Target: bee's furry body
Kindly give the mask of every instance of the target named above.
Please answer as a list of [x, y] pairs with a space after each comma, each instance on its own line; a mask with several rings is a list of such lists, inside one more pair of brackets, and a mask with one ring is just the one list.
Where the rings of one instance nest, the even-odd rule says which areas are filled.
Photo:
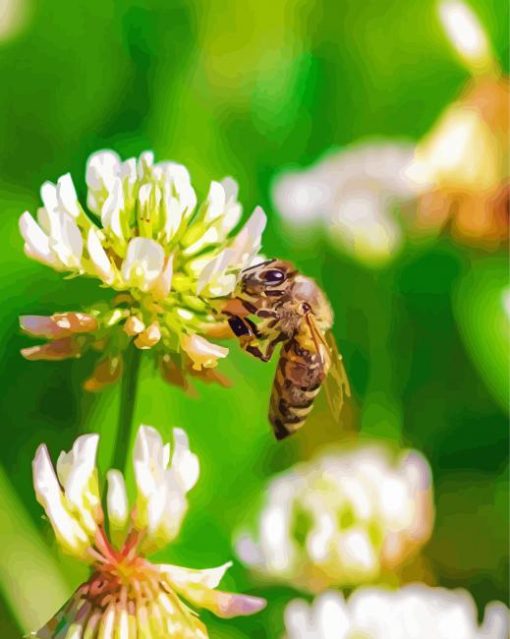
[[269, 418], [277, 438], [281, 439], [296, 431], [303, 425], [330, 367], [331, 359], [329, 350], [324, 343], [324, 333], [332, 327], [332, 312], [327, 299], [314, 281], [298, 273], [290, 263], [278, 260], [269, 260], [242, 272], [240, 280], [232, 299], [225, 305], [223, 312], [227, 317], [232, 330], [239, 338], [241, 346], [248, 352], [264, 361], [269, 361], [277, 344], [283, 343], [272, 389], [269, 412]]
[[319, 354], [301, 348], [297, 340], [293, 338], [286, 342], [282, 348], [273, 384], [270, 403], [270, 419], [277, 438], [281, 439], [294, 432], [302, 426], [312, 408], [314, 400], [320, 390], [321, 385], [328, 371]]

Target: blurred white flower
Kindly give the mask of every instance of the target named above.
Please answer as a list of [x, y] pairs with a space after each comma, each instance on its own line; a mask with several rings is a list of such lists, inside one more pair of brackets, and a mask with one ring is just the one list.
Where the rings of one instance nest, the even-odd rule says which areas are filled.
[[475, 603], [467, 591], [430, 587], [423, 584], [411, 584], [394, 591], [375, 587], [364, 587], [357, 590], [346, 601], [341, 593], [331, 591], [320, 594], [311, 605], [302, 600], [294, 600], [286, 607], [285, 614], [286, 639], [375, 639], [508, 639], [509, 612], [504, 604], [497, 602], [490, 603], [486, 608], [483, 623], [479, 627]]
[[51, 620], [33, 636], [45, 639], [57, 637], [101, 639], [136, 639], [142, 637], [181, 637], [190, 639], [207, 637], [207, 631], [196, 615], [178, 597], [183, 597], [195, 606], [207, 608], [223, 618], [255, 613], [265, 605], [264, 600], [215, 590], [231, 563], [213, 569], [199, 570], [170, 565], [152, 564], [144, 556], [167, 545], [178, 533], [188, 506], [186, 496], [199, 477], [199, 459], [190, 451], [187, 436], [182, 429], [173, 429], [174, 445], [164, 444], [159, 433], [151, 426], [140, 426], [133, 451], [137, 496], [134, 507], [130, 510], [124, 477], [119, 470], [111, 470], [107, 473], [108, 485], [106, 499], [109, 535], [107, 535], [98, 482], [96, 455], [99, 436], [94, 434], [80, 436], [69, 453], [61, 452], [54, 471], [46, 446], [39, 446], [33, 463], [34, 485], [39, 503], [44, 507], [57, 539], [63, 550], [90, 565], [92, 574], [89, 580], [77, 589], [71, 598]]
[[497, 66], [486, 32], [471, 8], [461, 0], [442, 0], [439, 4], [439, 16], [447, 35], [460, 58], [470, 71], [477, 73], [494, 70]]
[[12, 39], [22, 32], [27, 25], [31, 16], [33, 9], [31, 0], [0, 0], [0, 43], [6, 42]]
[[354, 585], [376, 579], [387, 569], [394, 569], [428, 540], [432, 529], [434, 515], [430, 469], [425, 459], [415, 451], [406, 451], [395, 462], [384, 448], [363, 447], [352, 451], [330, 452], [308, 463], [298, 465], [276, 478], [269, 485], [260, 517], [257, 535], [245, 531], [236, 539], [236, 549], [239, 557], [265, 579], [287, 582], [308, 591], [318, 592], [331, 585]]
[[407, 177], [406, 170], [412, 158], [413, 148], [409, 143], [381, 142], [365, 142], [335, 153], [331, 153], [310, 168], [282, 174], [275, 182], [273, 192], [275, 206], [290, 229], [302, 229], [319, 223], [325, 226], [333, 244], [363, 262], [376, 265], [389, 261], [399, 248], [402, 240], [400, 227], [395, 216], [395, 209], [415, 196], [417, 186]]
[[[99, 303], [80, 315], [88, 320], [84, 328], [75, 321], [79, 313], [61, 313], [51, 317], [29, 316], [21, 318], [21, 326], [28, 334], [49, 339], [49, 343], [25, 349], [21, 353], [28, 359], [60, 359], [79, 356], [90, 347], [103, 352], [104, 357], [86, 387], [93, 391], [116, 379], [122, 371], [122, 353], [131, 341], [139, 349], [153, 349], [157, 360], [172, 358], [174, 367], [202, 369], [194, 356], [196, 349], [186, 349], [185, 344], [197, 344], [197, 338], [217, 322], [218, 299], [227, 296], [234, 290], [239, 272], [256, 259], [266, 221], [264, 212], [258, 207], [234, 238], [229, 236], [240, 220], [242, 210], [237, 198], [238, 186], [231, 177], [211, 184], [206, 198], [196, 211], [197, 198], [185, 166], [170, 162], [155, 163], [151, 152], [123, 161], [112, 151], [100, 151], [89, 158], [86, 171], [88, 214], [80, 203], [70, 175], [64, 175], [54, 184], [47, 182], [41, 188], [43, 207], [38, 210], [37, 220], [26, 211], [19, 219], [27, 256], [66, 274], [91, 276], [119, 293], [110, 304]], [[228, 352], [201, 339], [201, 351], [208, 351], [205, 367], [212, 368]]]

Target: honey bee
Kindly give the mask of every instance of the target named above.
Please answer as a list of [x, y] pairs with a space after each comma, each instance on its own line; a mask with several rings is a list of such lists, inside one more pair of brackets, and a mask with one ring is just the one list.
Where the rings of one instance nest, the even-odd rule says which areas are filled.
[[269, 420], [279, 441], [302, 427], [322, 386], [325, 386], [331, 409], [335, 415], [339, 414], [345, 397], [350, 395], [349, 383], [331, 331], [333, 320], [332, 310], [326, 296], [313, 280], [299, 273], [290, 262], [272, 259], [242, 270], [236, 289], [222, 311], [241, 346], [247, 352], [265, 362], [270, 360], [277, 345], [282, 344], [272, 390], [269, 409]]

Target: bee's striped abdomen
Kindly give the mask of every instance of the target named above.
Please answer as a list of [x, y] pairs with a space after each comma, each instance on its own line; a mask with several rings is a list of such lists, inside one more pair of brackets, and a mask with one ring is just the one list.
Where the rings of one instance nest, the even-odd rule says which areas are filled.
[[312, 408], [314, 400], [320, 390], [321, 384], [327, 372], [319, 353], [306, 350], [301, 347], [296, 339], [291, 339], [282, 347], [273, 385], [269, 413], [269, 419], [273, 427], [277, 439], [281, 440], [301, 428]]

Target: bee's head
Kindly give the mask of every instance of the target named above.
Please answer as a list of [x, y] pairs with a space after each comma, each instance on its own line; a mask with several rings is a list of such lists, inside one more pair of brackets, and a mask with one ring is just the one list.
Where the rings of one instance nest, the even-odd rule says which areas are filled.
[[294, 266], [288, 262], [275, 259], [271, 259], [246, 269], [242, 271], [239, 285], [243, 293], [256, 297], [279, 297], [288, 292], [289, 285], [289, 281], [296, 273]]

